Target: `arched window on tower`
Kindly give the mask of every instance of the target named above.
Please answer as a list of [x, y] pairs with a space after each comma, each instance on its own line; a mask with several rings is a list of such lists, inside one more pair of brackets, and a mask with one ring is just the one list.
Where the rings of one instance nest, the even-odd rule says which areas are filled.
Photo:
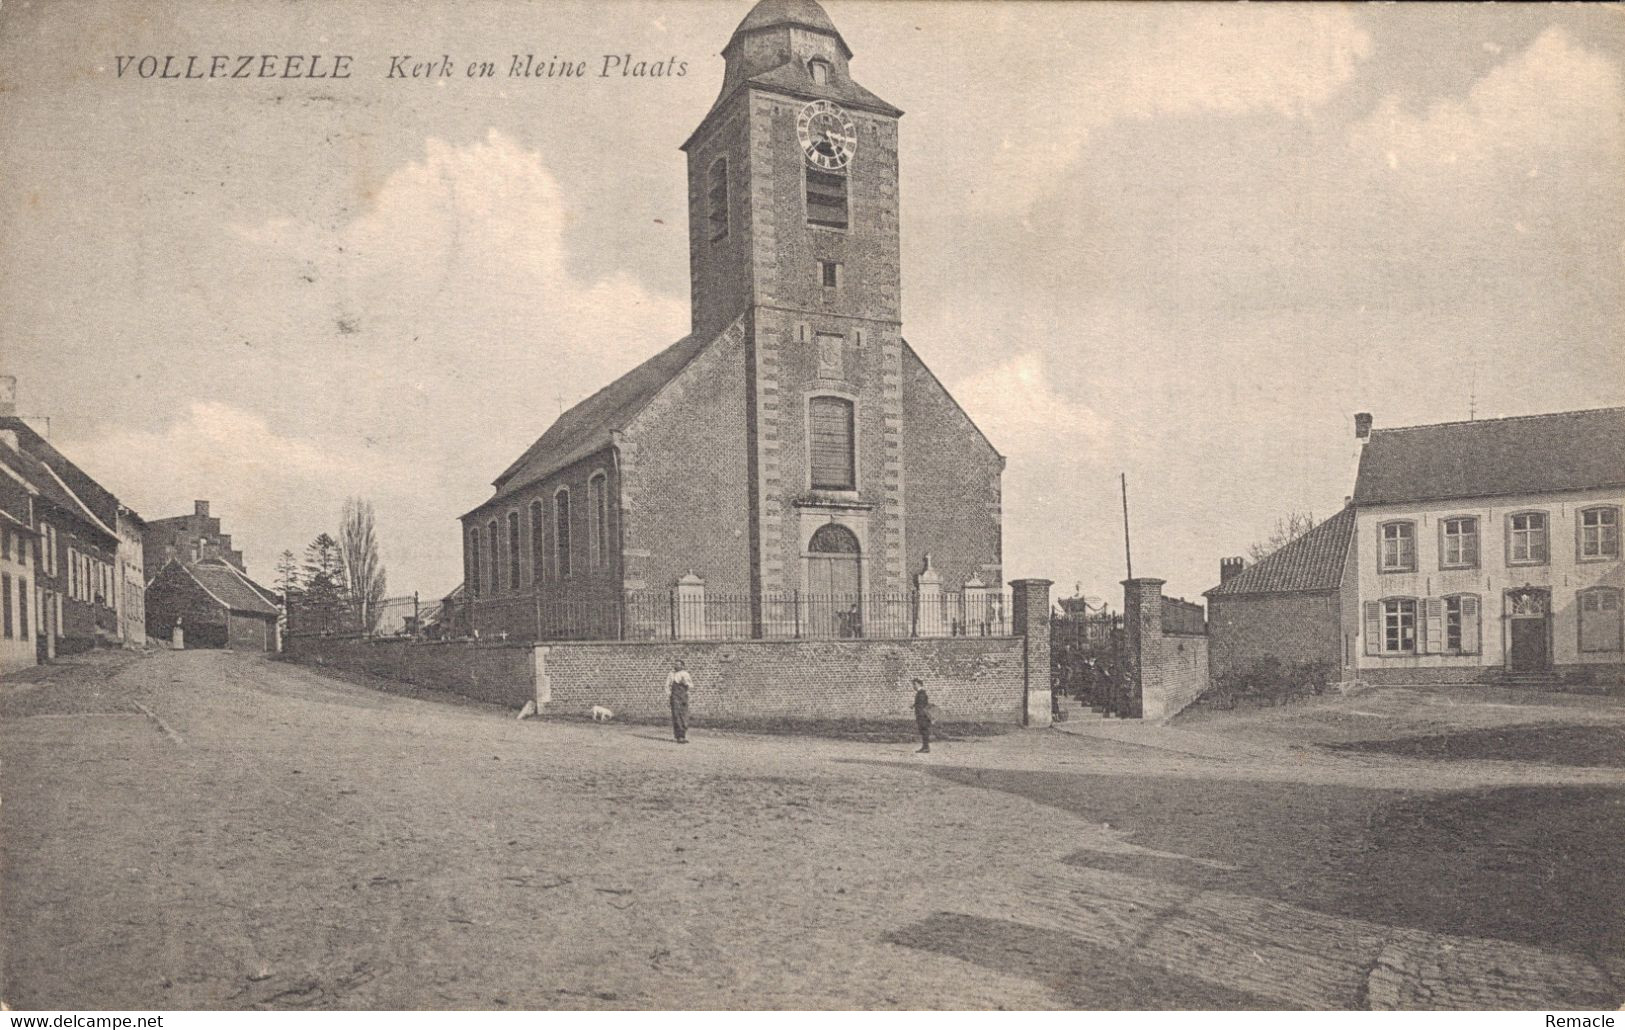
[[812, 489], [855, 490], [854, 407], [851, 401], [838, 397], [820, 396], [809, 399], [810, 454], [810, 485]]
[[480, 532], [477, 527], [469, 530], [468, 592], [471, 597], [480, 596], [481, 564]]
[[727, 238], [729, 231], [729, 198], [728, 163], [726, 157], [719, 157], [710, 166], [707, 183], [707, 207], [711, 241], [715, 242]]

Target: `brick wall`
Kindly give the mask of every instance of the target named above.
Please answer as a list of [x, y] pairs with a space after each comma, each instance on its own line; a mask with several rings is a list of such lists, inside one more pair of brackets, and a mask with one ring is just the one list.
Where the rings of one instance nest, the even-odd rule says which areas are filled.
[[1209, 600], [1210, 673], [1214, 677], [1246, 673], [1266, 658], [1274, 658], [1286, 665], [1309, 663], [1324, 664], [1330, 674], [1339, 668], [1343, 651], [1340, 607], [1336, 593], [1297, 593], [1260, 595], [1216, 595]]
[[946, 590], [955, 591], [975, 576], [992, 588], [1002, 584], [1001, 481], [1003, 461], [915, 353], [905, 345], [902, 354], [904, 431], [903, 435], [905, 496], [908, 510], [907, 567], [910, 579], [921, 571], [927, 553]]
[[696, 685], [691, 695], [691, 716], [697, 721], [761, 718], [913, 720], [911, 678], [922, 679], [943, 720], [1022, 723], [1026, 695], [1021, 639], [1006, 637], [886, 641], [853, 640], [639, 643], [569, 643], [537, 647], [544, 712], [586, 716], [593, 705], [606, 705], [623, 717], [658, 718], [669, 714], [664, 687], [673, 657], [683, 657]]
[[291, 659], [309, 664], [359, 672], [425, 687], [451, 691], [461, 695], [515, 709], [536, 697], [534, 645], [462, 641], [428, 642], [388, 638], [373, 640], [325, 637], [292, 637], [286, 641], [285, 652]]
[[1125, 581], [1124, 618], [1128, 702], [1126, 716], [1160, 719], [1171, 717], [1195, 701], [1209, 684], [1209, 642], [1205, 634], [1164, 631], [1163, 580], [1147, 578]]

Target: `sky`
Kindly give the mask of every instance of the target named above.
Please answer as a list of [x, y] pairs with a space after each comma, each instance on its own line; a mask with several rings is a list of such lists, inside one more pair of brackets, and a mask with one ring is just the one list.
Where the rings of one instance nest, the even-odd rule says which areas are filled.
[[[1004, 454], [1005, 576], [1054, 579], [1057, 594], [1118, 598], [1125, 571], [1119, 474], [1127, 476], [1135, 571], [1188, 598], [1216, 584], [1220, 557], [1242, 554], [1291, 511], [1331, 515], [1353, 490], [1353, 413], [1370, 410], [1380, 427], [1625, 404], [1625, 87], [1625, 18], [1606, 6], [827, 2], [860, 83], [900, 108], [904, 335]], [[206, 497], [259, 580], [272, 580], [276, 556], [336, 527], [347, 495], [373, 499], [391, 594], [443, 595], [461, 578], [457, 516], [490, 496], [492, 480], [567, 407], [686, 333], [689, 320], [685, 169], [679, 146], [716, 98], [723, 68], [719, 52], [750, 5], [732, 0], [588, 3], [124, 4], [7, 0], [0, 24], [0, 373], [17, 376], [20, 413], [48, 417], [52, 441], [148, 519], [185, 513]], [[118, 73], [120, 55], [352, 54], [351, 78], [165, 81]], [[572, 81], [508, 77], [513, 54], [586, 60], [593, 74]], [[604, 54], [686, 68], [683, 76], [598, 76]], [[392, 56], [452, 61], [450, 77], [388, 79]], [[484, 59], [498, 75], [469, 79], [467, 65]]]

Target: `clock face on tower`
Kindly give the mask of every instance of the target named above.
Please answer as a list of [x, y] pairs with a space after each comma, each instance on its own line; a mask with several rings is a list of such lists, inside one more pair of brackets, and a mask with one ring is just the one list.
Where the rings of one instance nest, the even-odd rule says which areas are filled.
[[846, 167], [854, 155], [857, 143], [857, 135], [855, 125], [845, 111], [837, 105], [827, 100], [816, 100], [804, 106], [798, 118], [797, 129], [800, 144], [809, 163], [818, 168], [833, 170]]

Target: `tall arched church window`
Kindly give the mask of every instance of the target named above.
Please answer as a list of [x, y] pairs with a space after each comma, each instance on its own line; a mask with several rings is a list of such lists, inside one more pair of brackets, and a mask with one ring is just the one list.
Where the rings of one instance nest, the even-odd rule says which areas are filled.
[[609, 551], [607, 499], [607, 477], [601, 473], [597, 473], [589, 481], [590, 557], [592, 565], [596, 567], [607, 562]]
[[554, 547], [556, 572], [560, 579], [569, 579], [571, 575], [571, 500], [568, 488], [556, 491], [554, 508], [555, 514]]
[[493, 519], [487, 525], [487, 538], [490, 550], [489, 578], [492, 594], [498, 593], [501, 588], [501, 569], [499, 523]]
[[854, 406], [851, 401], [837, 397], [813, 397], [809, 401], [811, 488], [818, 489], [855, 490]]
[[508, 518], [509, 574], [509, 590], [518, 591], [521, 587], [521, 570], [522, 552], [519, 513], [510, 511]]
[[530, 530], [533, 565], [533, 583], [540, 584], [544, 578], [544, 558], [546, 547], [544, 508], [541, 501], [537, 500], [530, 504]]

